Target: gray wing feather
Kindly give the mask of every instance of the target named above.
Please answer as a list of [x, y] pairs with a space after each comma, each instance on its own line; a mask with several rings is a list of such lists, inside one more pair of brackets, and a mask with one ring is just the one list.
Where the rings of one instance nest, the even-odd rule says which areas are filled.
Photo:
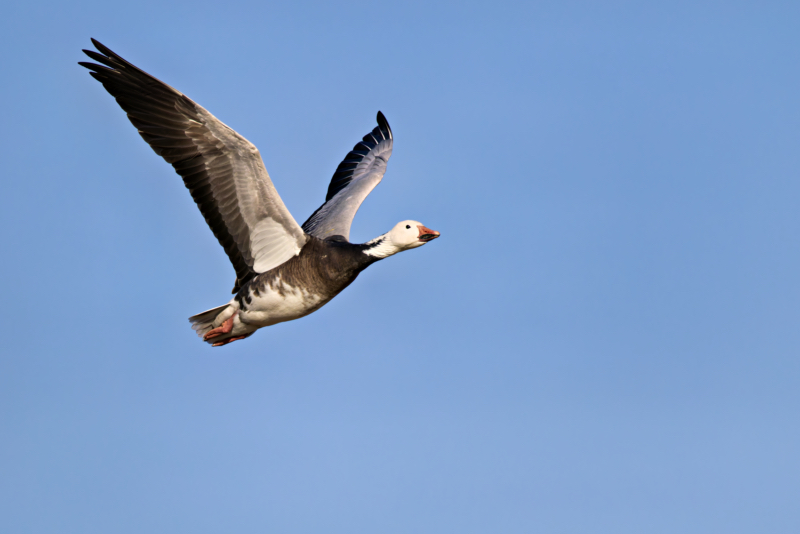
[[118, 102], [145, 141], [180, 174], [209, 226], [227, 253], [237, 273], [237, 288], [258, 273], [277, 267], [298, 253], [308, 238], [286, 208], [271, 181], [258, 151], [255, 146], [183, 94], [139, 69], [93, 39], [93, 43], [100, 52], [83, 50], [88, 56], [101, 64], [81, 62]]
[[363, 138], [344, 159], [335, 172], [331, 181], [325, 203], [312, 214], [302, 227], [306, 232], [321, 239], [337, 235], [343, 236], [348, 241], [352, 221], [362, 202], [382, 179], [392, 152], [393, 140], [391, 129], [382, 113], [378, 112], [377, 119], [379, 125]]
[[204, 125], [210, 136], [204, 133], [202, 126], [190, 129], [190, 136], [199, 145], [211, 148], [213, 144], [222, 143], [224, 156], [219, 157], [222, 167], [230, 161], [231, 169], [230, 178], [225, 172], [211, 178], [213, 182], [217, 178], [233, 179], [234, 192], [224, 205], [218, 205], [225, 219], [235, 219], [239, 214], [244, 224], [239, 233], [237, 241], [242, 243], [252, 259], [252, 269], [257, 273], [265, 272], [280, 265], [298, 253], [308, 238], [283, 203], [268, 174], [259, 152], [255, 146], [197, 104]]

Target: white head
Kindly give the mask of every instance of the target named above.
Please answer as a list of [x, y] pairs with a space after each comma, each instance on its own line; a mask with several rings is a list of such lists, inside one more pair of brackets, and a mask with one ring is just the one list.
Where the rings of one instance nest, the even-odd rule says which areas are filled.
[[407, 220], [396, 224], [390, 231], [366, 243], [369, 247], [363, 251], [365, 254], [382, 258], [395, 254], [401, 251], [419, 247], [440, 236], [439, 232], [430, 229], [426, 227], [419, 222], [411, 220]]

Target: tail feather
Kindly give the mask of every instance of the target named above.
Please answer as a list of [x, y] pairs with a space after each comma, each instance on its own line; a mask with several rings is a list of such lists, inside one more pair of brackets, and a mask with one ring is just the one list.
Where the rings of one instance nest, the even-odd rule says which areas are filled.
[[[189, 318], [189, 320], [192, 324], [192, 329], [196, 331], [199, 337], [203, 337], [209, 330], [219, 325], [216, 320], [229, 306], [229, 303], [197, 314]], [[219, 321], [220, 325], [223, 321]]]

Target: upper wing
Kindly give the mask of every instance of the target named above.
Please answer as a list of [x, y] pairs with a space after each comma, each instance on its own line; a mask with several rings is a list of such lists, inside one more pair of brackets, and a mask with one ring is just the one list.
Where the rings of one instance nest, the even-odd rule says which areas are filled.
[[271, 181], [256, 147], [183, 94], [134, 66], [92, 38], [93, 45], [103, 54], [84, 49], [88, 56], [103, 65], [81, 62], [117, 101], [146, 142], [180, 174], [209, 226], [226, 252], [236, 271], [237, 288], [255, 275], [278, 266], [299, 253], [308, 238], [284, 205]]
[[381, 180], [386, 170], [387, 163], [391, 155], [393, 142], [392, 132], [384, 115], [379, 111], [377, 115], [378, 125], [359, 142], [340, 164], [332, 178], [328, 190], [325, 203], [312, 214], [302, 227], [308, 233], [322, 239], [339, 234], [349, 241], [349, 234], [352, 221], [362, 202]]

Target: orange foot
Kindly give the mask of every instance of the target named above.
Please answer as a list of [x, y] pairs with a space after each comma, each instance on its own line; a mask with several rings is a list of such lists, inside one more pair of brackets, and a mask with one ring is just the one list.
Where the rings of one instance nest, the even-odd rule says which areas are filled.
[[203, 337], [204, 341], [226, 334], [230, 333], [232, 331], [234, 319], [238, 312], [234, 312], [232, 316], [223, 322], [220, 326], [209, 331]]
[[219, 342], [215, 343], [212, 344], [212, 347], [216, 347], [225, 345], [234, 341], [244, 339], [250, 336], [252, 334], [248, 334], [240, 336], [229, 338]]

